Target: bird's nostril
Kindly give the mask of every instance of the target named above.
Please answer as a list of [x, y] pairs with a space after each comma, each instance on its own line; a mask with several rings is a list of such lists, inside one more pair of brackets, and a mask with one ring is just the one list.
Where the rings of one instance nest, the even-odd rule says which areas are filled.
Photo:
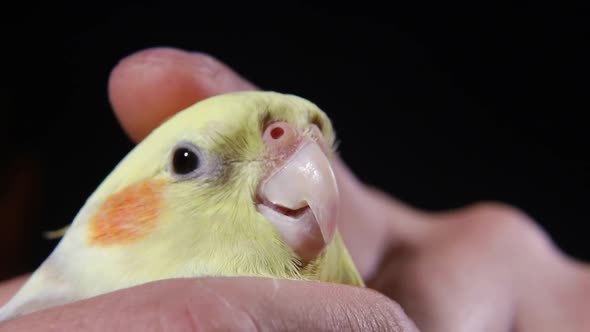
[[298, 142], [298, 134], [294, 127], [286, 122], [282, 121], [278, 121], [270, 124], [264, 130], [262, 137], [264, 144], [272, 150], [274, 154], [280, 153], [281, 154], [287, 154], [287, 150], [288, 151], [295, 149]]
[[285, 132], [283, 128], [277, 126], [271, 130], [270, 134], [273, 139], [277, 139], [281, 138], [284, 134], [284, 132]]

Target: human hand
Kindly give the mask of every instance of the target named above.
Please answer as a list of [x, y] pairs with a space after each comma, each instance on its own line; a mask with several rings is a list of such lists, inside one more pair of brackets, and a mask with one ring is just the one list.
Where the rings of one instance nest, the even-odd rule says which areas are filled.
[[[407, 314], [423, 331], [530, 331], [581, 330], [590, 325], [585, 308], [590, 302], [590, 271], [588, 267], [564, 257], [528, 217], [513, 208], [498, 204], [484, 203], [451, 212], [433, 214], [414, 210], [359, 182], [341, 162], [337, 161], [335, 167], [343, 201], [341, 231], [352, 255], [368, 285], [401, 304]], [[160, 322], [162, 327], [171, 328], [173, 324], [237, 324], [220, 326], [230, 327], [253, 322], [258, 328], [333, 329], [372, 327], [377, 329], [412, 330], [412, 325], [396, 303], [372, 291], [338, 285], [246, 278], [205, 279], [162, 281], [47, 310], [9, 322], [15, 328], [46, 327], [46, 322], [61, 317], [56, 324], [61, 328], [85, 322], [88, 327], [106, 329], [105, 323], [113, 323], [126, 330]], [[112, 104], [120, 121], [134, 140], [139, 141], [152, 129], [170, 115], [208, 96], [225, 92], [256, 88], [215, 60], [202, 54], [191, 54], [169, 49], [154, 49], [134, 54], [120, 63], [113, 72], [109, 86]], [[231, 316], [235, 311], [243, 318], [220, 320]]]

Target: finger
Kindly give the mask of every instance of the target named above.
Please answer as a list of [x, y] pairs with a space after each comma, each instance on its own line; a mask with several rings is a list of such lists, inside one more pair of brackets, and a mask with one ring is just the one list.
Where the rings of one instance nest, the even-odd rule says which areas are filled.
[[340, 216], [339, 229], [354, 261], [360, 273], [364, 280], [371, 280], [381, 266], [385, 255], [391, 252], [393, 248], [399, 249], [405, 246], [409, 246], [420, 239], [426, 232], [429, 226], [425, 221], [421, 213], [390, 196], [378, 190], [370, 188], [363, 184], [340, 159], [334, 165], [334, 170], [338, 184], [341, 202], [339, 216]]
[[4, 305], [18, 290], [26, 281], [30, 275], [23, 275], [0, 283], [0, 306]]
[[415, 331], [414, 325], [405, 315], [399, 306], [379, 293], [366, 289], [326, 283], [260, 278], [199, 278], [160, 281], [112, 293], [80, 302], [53, 308], [9, 321], [0, 326], [11, 331], [41, 331], [50, 326], [57, 331], [143, 331], [155, 329], [169, 331], [204, 331], [215, 330], [270, 331]]
[[112, 71], [109, 81], [109, 94], [111, 103], [116, 115], [130, 137], [137, 142], [141, 140], [153, 129], [171, 115], [201, 100], [211, 96], [227, 92], [257, 89], [254, 85], [241, 78], [238, 74], [219, 61], [208, 55], [201, 53], [191, 53], [176, 49], [168, 48], [154, 48], [135, 53], [122, 60]]

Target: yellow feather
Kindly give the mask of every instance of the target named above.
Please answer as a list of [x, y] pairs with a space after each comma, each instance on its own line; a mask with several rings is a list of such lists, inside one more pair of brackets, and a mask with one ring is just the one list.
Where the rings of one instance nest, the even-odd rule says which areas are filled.
[[58, 239], [64, 236], [70, 225], [68, 225], [59, 229], [50, 231], [47, 231], [43, 233], [43, 236], [47, 239], [51, 240]]

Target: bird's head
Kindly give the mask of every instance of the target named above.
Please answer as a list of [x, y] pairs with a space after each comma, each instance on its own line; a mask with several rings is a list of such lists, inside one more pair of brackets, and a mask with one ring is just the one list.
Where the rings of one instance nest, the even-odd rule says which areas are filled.
[[198, 103], [175, 115], [155, 130], [124, 159], [90, 198], [85, 214], [88, 246], [100, 248], [133, 248], [144, 253], [144, 257], [169, 257], [169, 262], [163, 270], [170, 269], [169, 274], [194, 275], [244, 274], [294, 277], [324, 253], [336, 231], [339, 197], [335, 177], [330, 163], [335, 136], [329, 119], [316, 105], [299, 97], [269, 92], [240, 92], [213, 97]]

